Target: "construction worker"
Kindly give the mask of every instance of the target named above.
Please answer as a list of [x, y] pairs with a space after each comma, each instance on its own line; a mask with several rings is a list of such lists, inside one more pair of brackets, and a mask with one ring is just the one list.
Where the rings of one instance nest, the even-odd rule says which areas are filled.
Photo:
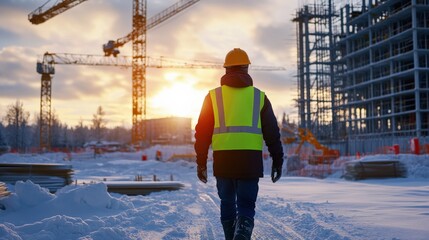
[[159, 150], [157, 150], [156, 153], [156, 160], [161, 161], [162, 159], [162, 152]]
[[226, 73], [221, 79], [221, 87], [210, 90], [205, 98], [196, 127], [195, 137], [196, 141], [194, 146], [197, 157], [197, 176], [203, 183], [207, 183], [207, 166], [208, 151], [211, 144], [213, 152], [213, 173], [215, 177], [218, 194], [221, 201], [220, 212], [220, 218], [226, 239], [251, 239], [254, 224], [255, 208], [259, 186], [258, 187], [259, 178], [263, 177], [263, 167], [262, 150], [264, 141], [267, 146], [273, 161], [271, 174], [272, 182], [276, 182], [281, 177], [283, 161], [283, 150], [280, 138], [280, 130], [270, 102], [264, 92], [254, 87], [252, 77], [247, 73], [250, 61], [246, 52], [236, 47], [226, 55], [224, 65]]

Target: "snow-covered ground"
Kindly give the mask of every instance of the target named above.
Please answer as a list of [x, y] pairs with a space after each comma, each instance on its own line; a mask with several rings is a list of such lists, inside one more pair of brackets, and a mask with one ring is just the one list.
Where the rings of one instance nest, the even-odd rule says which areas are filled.
[[[87, 184], [75, 184], [67, 186], [52, 194], [29, 181], [7, 186], [12, 194], [0, 200], [5, 209], [0, 211], [0, 239], [121, 239], [223, 239], [223, 232], [219, 220], [219, 201], [216, 190], [214, 177], [209, 173], [209, 181], [206, 185], [197, 180], [195, 163], [181, 160], [170, 162], [155, 161], [155, 150], [162, 150], [164, 160], [174, 154], [192, 153], [192, 146], [172, 147], [161, 147], [157, 146], [143, 152], [103, 154], [95, 159], [91, 153], [72, 154], [72, 160], [64, 162], [66, 155], [61, 153], [37, 155], [27, 155], [7, 154], [0, 156], [0, 162], [63, 163], [72, 165], [74, 170], [73, 179]], [[429, 239], [429, 156], [400, 155], [396, 156], [374, 156], [398, 158], [407, 165], [408, 171], [408, 178], [349, 181], [342, 179], [338, 173], [324, 179], [304, 177], [284, 177], [274, 185], [270, 180], [269, 173], [270, 160], [265, 161], [266, 178], [261, 179], [259, 196], [257, 204], [253, 239], [387, 239], [391, 240], [408, 239]], [[110, 181], [132, 180], [137, 176], [143, 176], [143, 179], [153, 179], [153, 174], [159, 180], [168, 180], [172, 178], [185, 184], [185, 188], [177, 191], [151, 193], [145, 196], [130, 196], [107, 192], [103, 179]], [[148, 155], [148, 161], [142, 161], [142, 154]], [[99, 183], [88, 184], [91, 180]]]

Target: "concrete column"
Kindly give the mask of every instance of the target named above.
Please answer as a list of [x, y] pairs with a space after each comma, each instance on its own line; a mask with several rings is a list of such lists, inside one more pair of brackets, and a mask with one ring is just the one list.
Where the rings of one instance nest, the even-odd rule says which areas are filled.
[[419, 65], [418, 45], [418, 41], [417, 20], [418, 22], [417, 15], [416, 0], [412, 0], [412, 28], [413, 33], [412, 35], [413, 41], [413, 45], [414, 67], [414, 82], [415, 86], [414, 90], [415, 100], [415, 111], [416, 127], [415, 134], [416, 132], [416, 137], [421, 137], [422, 125], [421, 119], [422, 117], [420, 106], [420, 88]]

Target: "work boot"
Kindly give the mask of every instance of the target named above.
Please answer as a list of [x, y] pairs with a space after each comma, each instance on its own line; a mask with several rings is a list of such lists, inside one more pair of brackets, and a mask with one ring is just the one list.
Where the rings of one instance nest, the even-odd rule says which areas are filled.
[[236, 223], [234, 236], [233, 240], [250, 240], [251, 238], [252, 233], [254, 225], [254, 219], [249, 217], [243, 216], [239, 216], [237, 221]]
[[231, 219], [233, 220], [229, 220], [221, 221], [222, 226], [224, 231], [225, 239], [226, 240], [233, 240], [234, 236], [235, 226], [235, 219]]

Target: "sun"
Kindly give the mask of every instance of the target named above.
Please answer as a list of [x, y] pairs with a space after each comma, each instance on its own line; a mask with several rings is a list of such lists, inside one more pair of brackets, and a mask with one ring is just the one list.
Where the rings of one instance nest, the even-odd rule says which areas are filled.
[[[151, 98], [150, 105], [157, 114], [155, 115], [164, 116], [190, 117], [195, 119], [198, 115], [201, 108], [204, 97], [207, 93], [207, 90], [200, 90], [195, 88], [193, 83], [189, 81], [185, 82], [175, 82], [171, 81], [168, 85], [160, 90], [155, 96]], [[170, 76], [168, 77], [175, 78]]]

